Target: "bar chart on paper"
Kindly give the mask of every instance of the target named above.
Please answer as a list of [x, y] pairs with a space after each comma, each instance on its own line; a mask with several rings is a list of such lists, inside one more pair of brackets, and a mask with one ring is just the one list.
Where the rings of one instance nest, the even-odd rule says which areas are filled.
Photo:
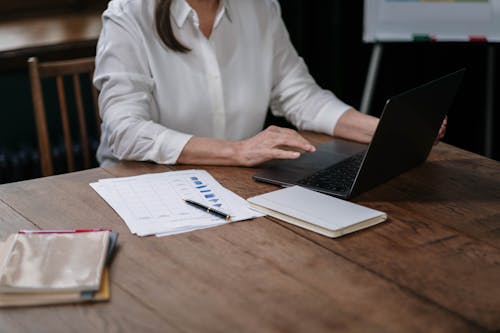
[[[193, 183], [195, 187], [202, 197], [210, 203], [208, 206], [211, 206], [217, 208], [221, 208], [223, 205], [220, 199], [212, 189], [211, 189], [209, 185], [204, 182], [199, 177], [195, 176], [191, 176], [190, 179]], [[190, 198], [189, 194], [185, 194], [184, 198]]]
[[187, 170], [120, 178], [104, 179], [90, 185], [120, 216], [124, 220], [131, 232], [141, 236], [145, 236], [154, 234], [160, 236], [180, 233], [227, 223], [227, 221], [186, 204], [183, 200], [188, 199], [202, 203], [206, 206], [226, 211], [231, 214], [233, 222], [256, 217], [261, 215], [248, 208], [245, 200], [234, 193], [221, 186], [208, 172], [201, 170]]

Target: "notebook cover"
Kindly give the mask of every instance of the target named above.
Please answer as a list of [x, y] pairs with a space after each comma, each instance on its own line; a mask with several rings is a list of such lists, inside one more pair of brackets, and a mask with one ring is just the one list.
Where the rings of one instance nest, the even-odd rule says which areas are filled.
[[253, 208], [274, 217], [329, 237], [337, 237], [375, 225], [386, 220], [388, 216], [383, 212], [379, 211], [353, 203], [320, 193], [297, 186], [293, 186], [257, 196], [248, 199]]
[[0, 268], [0, 292], [29, 292], [80, 291], [98, 290], [100, 286], [101, 276], [108, 252], [109, 236], [109, 231], [101, 231], [97, 232], [69, 233], [59, 234], [55, 233], [41, 234], [15, 234], [13, 241], [9, 242], [9, 247], [5, 253]]

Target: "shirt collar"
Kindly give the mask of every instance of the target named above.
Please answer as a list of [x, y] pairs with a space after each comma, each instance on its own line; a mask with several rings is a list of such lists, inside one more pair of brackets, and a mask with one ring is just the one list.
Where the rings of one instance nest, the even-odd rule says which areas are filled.
[[[177, 26], [180, 28], [184, 25], [189, 15], [194, 11], [189, 5], [186, 0], [173, 0], [171, 6], [171, 15]], [[220, 4], [215, 19], [214, 26], [217, 26], [220, 21], [225, 14], [231, 23], [232, 21], [231, 16], [231, 10], [229, 0], [220, 0]]]

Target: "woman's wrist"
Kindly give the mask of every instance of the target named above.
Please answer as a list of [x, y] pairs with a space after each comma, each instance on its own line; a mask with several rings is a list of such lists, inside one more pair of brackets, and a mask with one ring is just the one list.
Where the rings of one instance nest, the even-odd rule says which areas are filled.
[[199, 137], [192, 137], [185, 146], [176, 162], [182, 164], [194, 164], [217, 165], [239, 165], [238, 146], [238, 142], [234, 142], [211, 138]]
[[363, 143], [369, 143], [378, 125], [378, 118], [360, 112], [354, 109], [349, 109], [341, 116], [336, 125], [333, 134], [334, 136]]

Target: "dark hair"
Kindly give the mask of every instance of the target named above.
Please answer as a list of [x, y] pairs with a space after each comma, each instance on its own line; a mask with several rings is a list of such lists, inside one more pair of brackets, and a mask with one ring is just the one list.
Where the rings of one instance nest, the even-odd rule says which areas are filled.
[[170, 15], [171, 0], [157, 0], [156, 4], [155, 13], [155, 24], [157, 32], [159, 36], [165, 45], [170, 49], [177, 52], [185, 53], [192, 51], [178, 40], [173, 32], [172, 27]]

